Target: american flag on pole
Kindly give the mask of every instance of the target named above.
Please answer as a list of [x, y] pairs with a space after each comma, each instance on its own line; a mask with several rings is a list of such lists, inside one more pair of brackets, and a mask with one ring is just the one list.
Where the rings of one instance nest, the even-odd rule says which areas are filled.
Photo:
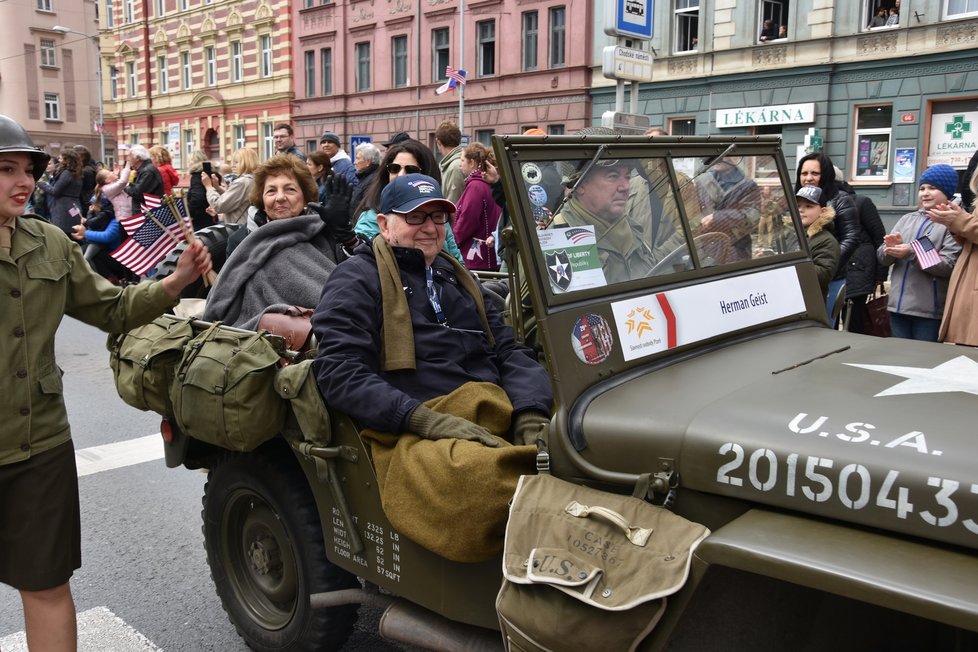
[[[169, 206], [160, 205], [157, 197], [157, 207], [121, 220], [120, 224], [130, 236], [109, 255], [137, 275], [144, 275], [176, 247], [179, 243], [184, 241], [184, 227], [175, 218]], [[182, 198], [175, 198], [174, 204], [187, 228], [191, 228], [186, 208]]]
[[450, 66], [446, 66], [446, 73], [448, 80], [441, 86], [435, 90], [436, 94], [442, 94], [457, 87], [466, 85], [466, 71], [462, 69], [457, 70]]
[[911, 243], [911, 247], [915, 255], [921, 269], [927, 269], [940, 263], [942, 259], [929, 238], [925, 237], [921, 237], [913, 240]]

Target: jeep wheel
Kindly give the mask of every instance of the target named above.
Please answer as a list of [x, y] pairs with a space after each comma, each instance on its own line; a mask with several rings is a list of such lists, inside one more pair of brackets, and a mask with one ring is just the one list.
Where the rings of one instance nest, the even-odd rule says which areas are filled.
[[[210, 254], [214, 271], [219, 272], [227, 258], [227, 244], [229, 236], [244, 225], [220, 223], [197, 230], [194, 235], [207, 247]], [[162, 279], [174, 272], [177, 260], [186, 248], [187, 244], [183, 241], [154, 267], [153, 278]], [[206, 298], [208, 289], [199, 278], [186, 287], [181, 293], [181, 298]]]
[[356, 621], [357, 607], [350, 605], [313, 611], [308, 600], [311, 593], [360, 587], [357, 578], [327, 561], [318, 513], [303, 474], [289, 452], [280, 449], [273, 443], [248, 454], [226, 454], [211, 468], [203, 497], [203, 531], [208, 561], [217, 592], [224, 608], [238, 633], [252, 649], [259, 651], [337, 650], [344, 645]]

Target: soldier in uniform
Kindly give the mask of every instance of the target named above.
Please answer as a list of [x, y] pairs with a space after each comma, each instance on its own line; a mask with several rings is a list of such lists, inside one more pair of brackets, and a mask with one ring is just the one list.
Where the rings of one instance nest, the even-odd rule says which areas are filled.
[[211, 270], [210, 255], [200, 242], [191, 244], [180, 258], [174, 273], [161, 281], [119, 288], [97, 275], [83, 257], [83, 252], [58, 229], [33, 215], [21, 215], [50, 156], [34, 146], [26, 131], [11, 118], [0, 115], [0, 292], [4, 307], [0, 314], [3, 336], [0, 340], [0, 393], [3, 397], [0, 418], [0, 581], [17, 589], [22, 597], [28, 646], [32, 650], [56, 651], [77, 649], [76, 617], [68, 580], [80, 564], [80, 516], [75, 459], [62, 391], [61, 373], [55, 361], [55, 332], [66, 314], [107, 331], [123, 332], [149, 321], [176, 304], [182, 288]]

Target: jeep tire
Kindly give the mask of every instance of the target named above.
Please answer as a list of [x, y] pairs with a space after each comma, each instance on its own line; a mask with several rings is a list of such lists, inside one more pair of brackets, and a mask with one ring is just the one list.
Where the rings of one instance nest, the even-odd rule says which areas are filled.
[[275, 440], [248, 454], [227, 453], [211, 466], [204, 492], [202, 515], [205, 546], [214, 584], [223, 606], [238, 633], [252, 649], [261, 652], [284, 651], [338, 650], [344, 645], [356, 621], [356, 605], [313, 610], [308, 599], [311, 593], [361, 587], [356, 577], [334, 565], [326, 558], [321, 526], [313, 496], [292, 453]]

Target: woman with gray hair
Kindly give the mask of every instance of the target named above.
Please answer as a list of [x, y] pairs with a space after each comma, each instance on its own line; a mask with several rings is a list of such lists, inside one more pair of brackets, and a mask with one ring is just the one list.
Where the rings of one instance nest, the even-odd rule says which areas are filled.
[[161, 174], [151, 161], [149, 151], [142, 145], [135, 144], [130, 147], [129, 158], [131, 171], [129, 185], [124, 188], [124, 192], [132, 198], [132, 213], [136, 214], [142, 211], [141, 207], [145, 200], [145, 194], [161, 198], [164, 194], [164, 186]]
[[[362, 143], [355, 148], [354, 162], [358, 184], [354, 189], [350, 205], [352, 210], [358, 205], [380, 166], [381, 154], [379, 149], [371, 143]], [[351, 222], [355, 219], [351, 213]]]

